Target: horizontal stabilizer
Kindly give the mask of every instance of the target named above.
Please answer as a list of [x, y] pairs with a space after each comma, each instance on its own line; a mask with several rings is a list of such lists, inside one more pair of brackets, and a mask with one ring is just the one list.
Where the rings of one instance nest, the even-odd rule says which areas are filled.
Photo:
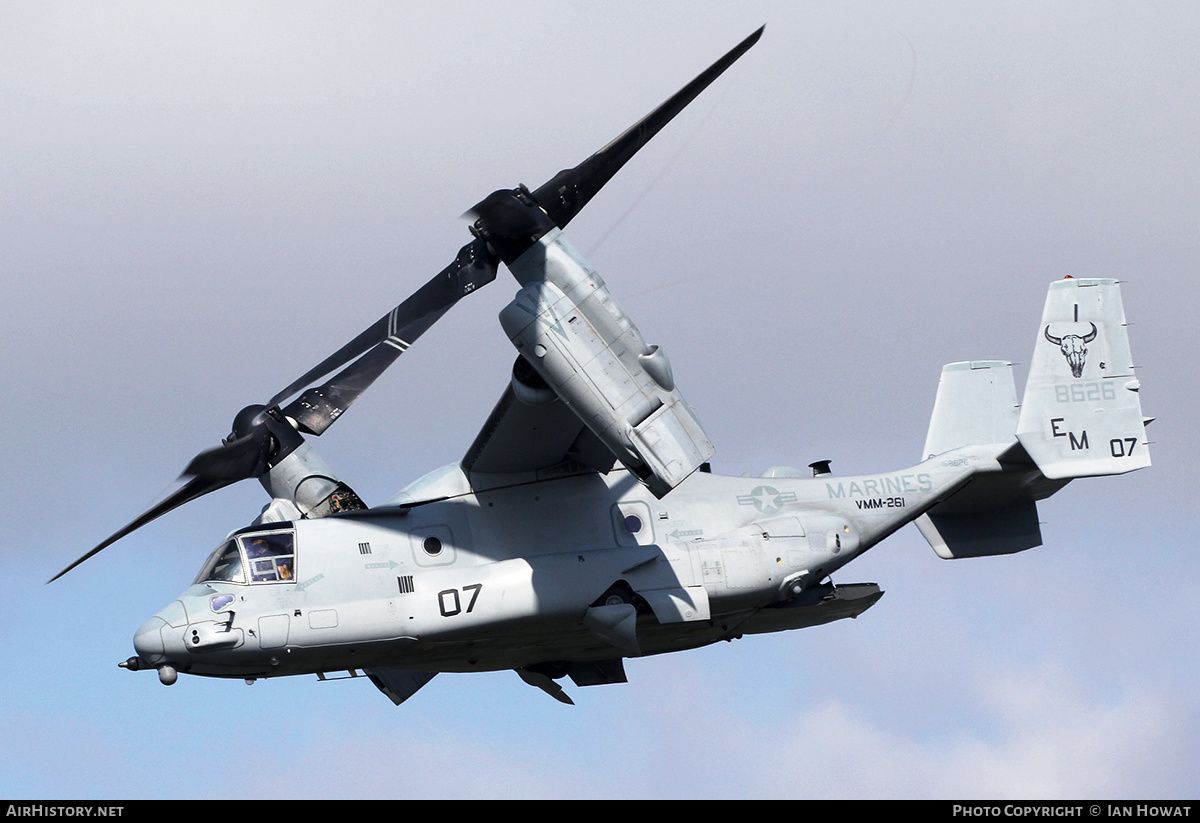
[[1001, 509], [958, 516], [946, 516], [929, 513], [923, 515], [915, 521], [918, 528], [940, 558], [947, 559], [988, 556], [1016, 553], [1042, 544], [1036, 502], [1026, 500]]
[[1017, 427], [1017, 438], [1045, 477], [1055, 479], [1120, 474], [1151, 465], [1139, 395], [1140, 385], [1134, 374], [1119, 284], [1115, 279], [1069, 279], [1053, 282], [1048, 293]]
[[[979, 471], [914, 522], [938, 555], [946, 559], [1010, 554], [1042, 545], [1036, 502], [1051, 495], [1075, 478], [1123, 473], [1150, 465], [1140, 401], [1132, 364], [1119, 286], [1116, 280], [1067, 278], [1050, 284], [1023, 400], [1018, 408], [1010, 363], [980, 360], [944, 366], [923, 455], [926, 460], [966, 446], [1000, 446], [996, 467]], [[939, 459], [944, 467], [970, 458], [952, 455]]]

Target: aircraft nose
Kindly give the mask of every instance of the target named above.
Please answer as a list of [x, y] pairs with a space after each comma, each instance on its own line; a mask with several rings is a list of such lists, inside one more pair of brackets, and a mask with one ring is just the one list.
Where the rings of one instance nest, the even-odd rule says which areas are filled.
[[133, 645], [139, 657], [152, 665], [157, 663], [164, 657], [164, 648], [162, 634], [162, 629], [168, 625], [162, 618], [156, 615], [143, 623], [136, 632], [133, 639]]
[[178, 628], [187, 624], [186, 613], [181, 601], [175, 600], [141, 625], [134, 635], [133, 644], [138, 656], [151, 666], [156, 667], [170, 659], [174, 659], [185, 653], [180, 635], [182, 630]]

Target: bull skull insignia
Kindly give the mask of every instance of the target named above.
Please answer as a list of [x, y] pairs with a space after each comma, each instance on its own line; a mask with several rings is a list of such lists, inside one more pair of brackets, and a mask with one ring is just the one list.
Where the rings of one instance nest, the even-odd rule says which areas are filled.
[[1097, 326], [1091, 322], [1091, 331], [1083, 336], [1072, 334], [1056, 337], [1050, 334], [1050, 325], [1046, 327], [1044, 334], [1048, 341], [1059, 346], [1075, 378], [1081, 378], [1087, 354], [1086, 344], [1094, 340], [1097, 335]]

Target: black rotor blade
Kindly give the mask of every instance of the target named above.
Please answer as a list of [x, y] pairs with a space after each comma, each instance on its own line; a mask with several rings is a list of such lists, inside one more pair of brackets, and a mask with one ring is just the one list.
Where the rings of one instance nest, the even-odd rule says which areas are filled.
[[108, 546], [144, 525], [186, 503], [231, 484], [240, 478], [222, 479], [194, 477], [178, 490], [82, 556], [58, 573], [47, 582], [52, 583]]
[[51, 583], [116, 541], [174, 509], [198, 498], [244, 479], [261, 476], [266, 470], [271, 451], [275, 444], [267, 426], [255, 425], [244, 435], [227, 441], [221, 446], [201, 452], [188, 464], [180, 478], [189, 478], [183, 486], [75, 561], [47, 582]]
[[293, 419], [301, 431], [320, 436], [407, 348], [380, 343], [322, 386], [310, 388], [283, 409], [284, 416]]
[[476, 239], [462, 248], [453, 262], [398, 306], [333, 355], [273, 399], [272, 406], [281, 397], [286, 397], [300, 387], [357, 357], [354, 362], [322, 386], [310, 388], [283, 409], [284, 416], [296, 421], [303, 432], [320, 435], [417, 339], [464, 296], [495, 279], [497, 272], [497, 260], [482, 239]]
[[322, 387], [308, 390], [283, 411], [311, 433], [320, 434], [414, 341], [462, 297], [496, 278], [497, 259], [480, 238], [461, 248], [454, 262], [419, 289], [414, 294], [326, 360], [275, 397], [268, 406], [246, 407], [234, 422], [234, 431], [223, 445], [200, 453], [189, 463], [182, 476], [191, 478], [179, 489], [54, 576], [49, 582], [53, 582], [119, 539], [184, 504], [243, 479], [263, 476], [271, 463], [303, 440], [280, 416], [277, 401], [357, 357], [359, 359]]
[[406, 348], [462, 297], [496, 278], [496, 262], [483, 241], [477, 239], [461, 248], [454, 261], [408, 298], [366, 329], [347, 344], [279, 392], [267, 403], [268, 407], [275, 405], [378, 345], [394, 341]]
[[185, 467], [184, 476], [221, 480], [235, 481], [259, 476], [264, 473], [272, 444], [268, 430], [261, 426], [255, 428], [247, 435], [231, 440], [220, 446], [200, 453]]
[[673, 96], [610, 143], [573, 169], [563, 170], [533, 192], [533, 197], [559, 228], [564, 228], [635, 153], [709, 85], [759, 40], [765, 27], [761, 27]]

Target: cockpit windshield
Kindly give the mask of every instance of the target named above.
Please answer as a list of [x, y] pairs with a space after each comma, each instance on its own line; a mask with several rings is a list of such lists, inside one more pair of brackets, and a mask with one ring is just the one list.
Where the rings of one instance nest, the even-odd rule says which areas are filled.
[[294, 582], [295, 560], [295, 539], [293, 530], [245, 534], [227, 541], [217, 548], [208, 559], [194, 582], [198, 583], [212, 581], [245, 584], [249, 575], [249, 582], [253, 584], [261, 583]]
[[217, 548], [210, 556], [194, 582], [214, 581], [240, 583], [246, 582], [241, 555], [235, 540], [229, 540]]

